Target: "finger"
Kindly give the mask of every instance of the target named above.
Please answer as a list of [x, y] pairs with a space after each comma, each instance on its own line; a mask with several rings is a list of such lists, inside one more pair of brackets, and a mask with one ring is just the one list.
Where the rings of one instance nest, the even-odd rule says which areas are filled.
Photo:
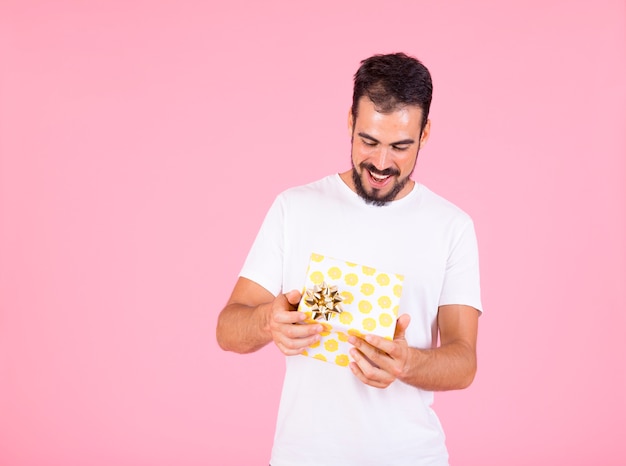
[[[274, 335], [274, 340], [276, 344], [284, 353], [289, 355], [294, 354], [299, 354], [306, 348], [320, 340], [321, 336], [319, 332], [311, 333], [313, 326], [307, 325], [282, 325]], [[301, 327], [309, 327], [308, 329]]]
[[[293, 290], [286, 294], [279, 294], [274, 300], [272, 306], [283, 311], [288, 312], [292, 312], [297, 309], [297, 304], [299, 301], [298, 297], [300, 292]], [[295, 303], [290, 302], [295, 300]]]
[[306, 348], [306, 346], [301, 346], [291, 347], [290, 344], [291, 342], [284, 343], [279, 341], [275, 343], [277, 344], [276, 345], [282, 353], [288, 356], [298, 355], [303, 353], [303, 352]]
[[386, 353], [393, 349], [394, 345], [393, 341], [379, 336], [377, 335], [369, 334], [364, 337], [365, 342], [374, 348], [384, 353]]
[[273, 321], [278, 323], [285, 324], [292, 324], [304, 322], [306, 318], [306, 314], [302, 312], [296, 311], [292, 311], [284, 310], [279, 308], [274, 310], [272, 318]]
[[366, 354], [368, 357], [376, 352], [380, 352], [384, 353], [393, 348], [393, 342], [376, 335], [369, 334], [363, 337], [365, 338], [360, 338], [353, 336], [349, 336], [348, 342]]
[[300, 354], [312, 344], [316, 342], [319, 338], [318, 336], [314, 336], [308, 339], [298, 340], [292, 340], [288, 339], [282, 340], [277, 340], [276, 344], [283, 353], [287, 355], [293, 355]]
[[378, 388], [385, 388], [394, 380], [387, 373], [372, 365], [362, 353], [355, 349], [352, 349], [350, 353], [354, 361], [350, 363], [350, 367], [354, 375], [365, 384]]
[[409, 314], [402, 314], [397, 320], [394, 336], [394, 340], [404, 340], [406, 331], [411, 319]]
[[322, 326], [318, 324], [300, 324], [296, 325], [288, 324], [280, 324], [274, 327], [276, 331], [290, 339], [298, 339], [307, 338], [314, 335], [320, 335], [323, 330]]
[[301, 293], [297, 290], [292, 290], [285, 294], [284, 295], [289, 304], [293, 306], [297, 306], [299, 303], [302, 297]]
[[[394, 343], [374, 335], [368, 335], [365, 342], [362, 340], [355, 345], [364, 356], [367, 357], [374, 366], [385, 369], [391, 364], [390, 357], [387, 351], [390, 351], [394, 349]], [[371, 344], [370, 340], [372, 340], [376, 344]]]

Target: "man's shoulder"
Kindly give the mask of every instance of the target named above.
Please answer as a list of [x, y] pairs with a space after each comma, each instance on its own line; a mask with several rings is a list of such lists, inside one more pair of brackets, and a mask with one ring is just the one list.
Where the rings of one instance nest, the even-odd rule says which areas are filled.
[[419, 185], [420, 193], [420, 201], [422, 202], [426, 209], [431, 209], [436, 212], [438, 216], [452, 218], [463, 221], [471, 221], [470, 215], [456, 204], [441, 195], [434, 192], [425, 186], [423, 185]]
[[281, 192], [278, 197], [285, 200], [294, 200], [311, 198], [326, 195], [333, 196], [338, 189], [338, 182], [339, 178], [337, 174], [332, 174], [317, 180], [304, 184], [289, 188]]

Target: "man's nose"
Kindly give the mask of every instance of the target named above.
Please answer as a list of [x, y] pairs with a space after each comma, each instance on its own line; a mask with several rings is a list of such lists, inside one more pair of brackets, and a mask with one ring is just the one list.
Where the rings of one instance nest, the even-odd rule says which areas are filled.
[[377, 154], [376, 153], [374, 161], [374, 166], [381, 171], [386, 169], [389, 161], [390, 157], [389, 149], [385, 147], [380, 147]]

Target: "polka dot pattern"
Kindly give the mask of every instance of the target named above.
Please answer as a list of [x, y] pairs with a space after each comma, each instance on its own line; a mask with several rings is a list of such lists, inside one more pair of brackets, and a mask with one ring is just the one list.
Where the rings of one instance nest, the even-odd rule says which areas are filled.
[[368, 314], [371, 312], [372, 308], [372, 304], [370, 301], [366, 300], [360, 300], [358, 306], [359, 311], [363, 314]]
[[335, 266], [333, 267], [331, 267], [328, 271], [328, 275], [332, 280], [336, 280], [340, 278], [342, 275], [342, 270]]
[[335, 359], [335, 364], [345, 367], [349, 365], [349, 359], [347, 355], [345, 354], [339, 354]]
[[386, 327], [390, 327], [395, 319], [388, 313], [381, 313], [379, 317], [379, 322], [381, 326]]
[[315, 322], [324, 326], [320, 341], [307, 348], [303, 355], [345, 367], [349, 365], [350, 360], [349, 351], [352, 346], [348, 342], [349, 334], [362, 338], [368, 334], [378, 335], [388, 340], [392, 340], [395, 329], [395, 323], [398, 315], [404, 277], [400, 274], [377, 270], [373, 267], [345, 261], [314, 253], [311, 257], [303, 290], [310, 289], [325, 282], [329, 286], [336, 286], [343, 299], [341, 303], [343, 312], [331, 316], [329, 321], [313, 321], [312, 312], [304, 300], [300, 302], [298, 310], [307, 313], [307, 323]]

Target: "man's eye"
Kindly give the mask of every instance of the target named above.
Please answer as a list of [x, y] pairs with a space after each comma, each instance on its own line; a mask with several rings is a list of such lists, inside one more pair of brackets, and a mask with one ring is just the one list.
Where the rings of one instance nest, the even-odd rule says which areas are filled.
[[377, 144], [376, 142], [368, 140], [363, 139], [362, 141], [365, 145], [370, 146], [376, 146]]
[[394, 150], [399, 151], [405, 151], [410, 147], [408, 146], [403, 145], [401, 146], [392, 146]]

